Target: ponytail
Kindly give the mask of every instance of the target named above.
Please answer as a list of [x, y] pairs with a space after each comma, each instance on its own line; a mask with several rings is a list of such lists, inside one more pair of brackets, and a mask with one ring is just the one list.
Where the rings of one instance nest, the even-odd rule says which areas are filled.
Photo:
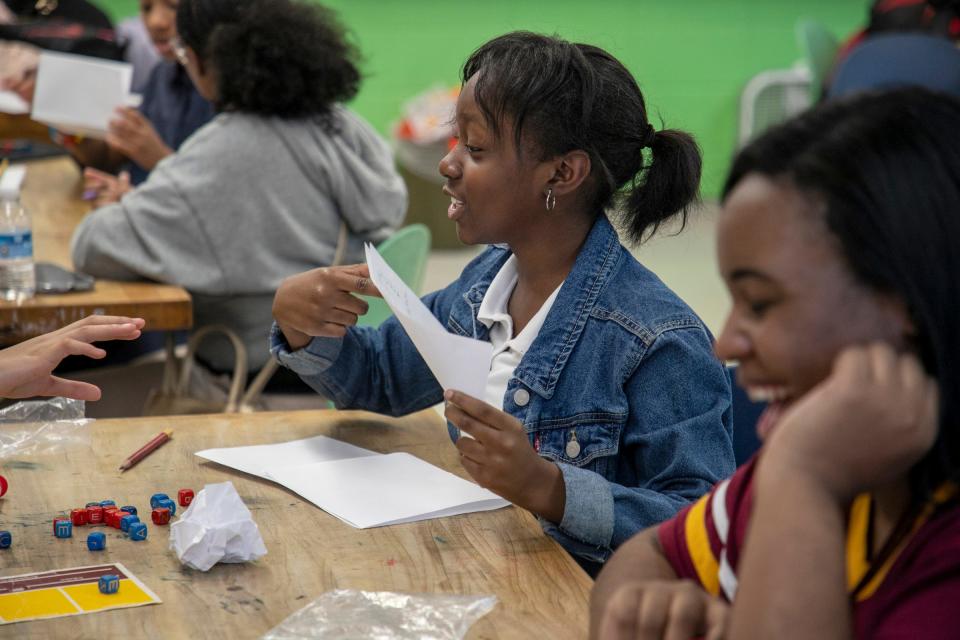
[[633, 242], [639, 243], [654, 235], [661, 223], [680, 213], [681, 229], [685, 226], [689, 205], [698, 201], [702, 164], [701, 152], [693, 137], [684, 131], [666, 129], [656, 133], [650, 146], [651, 158], [650, 164], [633, 178], [630, 188], [620, 192], [618, 214], [622, 228]]

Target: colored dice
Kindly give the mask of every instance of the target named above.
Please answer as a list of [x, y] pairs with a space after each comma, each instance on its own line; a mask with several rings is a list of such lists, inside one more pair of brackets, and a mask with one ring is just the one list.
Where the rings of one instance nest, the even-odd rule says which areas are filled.
[[175, 515], [176, 511], [176, 505], [173, 500], [168, 498], [158, 502], [157, 507], [162, 508], [166, 508], [169, 510], [171, 517]]
[[92, 525], [104, 524], [104, 515], [103, 508], [98, 505], [87, 507], [87, 513], [88, 523]]
[[120, 518], [120, 527], [121, 531], [125, 532], [129, 532], [131, 524], [135, 523], [140, 521], [138, 516], [130, 514], [126, 514]]
[[121, 506], [121, 511], [125, 511], [130, 514], [135, 515], [139, 514], [135, 506], [124, 506], [122, 508]]
[[169, 509], [165, 508], [154, 508], [151, 513], [151, 517], [154, 524], [160, 525], [164, 525], [169, 523], [170, 519], [170, 513]]
[[88, 523], [88, 514], [86, 509], [72, 509], [71, 512], [71, 516], [70, 518], [73, 526], [82, 526]]
[[99, 578], [98, 585], [100, 592], [106, 594], [113, 594], [118, 592], [119, 588], [119, 576], [115, 574], [107, 574]]
[[72, 531], [73, 525], [71, 521], [66, 519], [56, 519], [54, 522], [54, 533], [57, 538], [70, 538], [72, 535]]
[[0, 549], [4, 549], [10, 547], [12, 543], [12, 534], [8, 531], [0, 531]]
[[106, 545], [106, 537], [104, 533], [100, 532], [95, 532], [88, 535], [87, 540], [87, 546], [89, 550], [94, 551], [104, 550]]
[[147, 528], [145, 524], [138, 521], [129, 525], [128, 534], [131, 540], [136, 541], [141, 541], [147, 539]]
[[181, 507], [185, 507], [189, 506], [193, 499], [195, 495], [193, 490], [189, 489], [180, 489], [178, 492], [178, 502]]
[[122, 516], [120, 510], [115, 507], [108, 507], [104, 509], [103, 521], [106, 525], [113, 528], [120, 528], [120, 519]]
[[156, 493], [151, 496], [150, 501], [151, 508], [157, 508], [159, 505], [159, 501], [169, 499], [168, 495], [164, 493]]
[[113, 500], [104, 500], [100, 502], [100, 506], [105, 507], [116, 506], [116, 502]]
[[85, 508], [89, 509], [91, 507], [96, 506], [100, 506], [100, 502], [98, 501], [93, 501], [95, 502], [90, 502], [86, 503]]

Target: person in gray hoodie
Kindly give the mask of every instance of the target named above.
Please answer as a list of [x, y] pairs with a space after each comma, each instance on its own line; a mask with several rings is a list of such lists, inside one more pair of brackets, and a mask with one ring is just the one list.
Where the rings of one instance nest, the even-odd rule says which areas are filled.
[[[148, 279], [184, 286], [194, 298], [195, 327], [222, 323], [239, 335], [247, 347], [250, 371], [258, 370], [267, 362], [272, 298], [281, 280], [290, 275], [333, 262], [342, 226], [346, 231], [344, 261], [361, 261], [363, 241], [380, 242], [398, 228], [406, 212], [407, 194], [387, 143], [361, 118], [340, 104], [355, 96], [361, 82], [354, 51], [332, 12], [322, 7], [293, 0], [182, 0], [178, 8], [176, 54], [202, 95], [214, 104], [219, 114], [183, 144], [178, 153], [161, 161], [146, 182], [118, 202], [91, 212], [75, 231], [71, 257], [77, 269], [97, 277], [121, 280]], [[232, 369], [234, 358], [228, 341], [205, 341], [197, 358], [215, 372]]]

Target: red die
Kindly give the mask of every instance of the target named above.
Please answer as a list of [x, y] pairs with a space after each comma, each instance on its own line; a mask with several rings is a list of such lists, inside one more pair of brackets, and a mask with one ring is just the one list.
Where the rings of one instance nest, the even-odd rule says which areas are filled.
[[82, 526], [88, 523], [88, 514], [86, 509], [82, 509], [78, 508], [71, 511], [71, 516], [70, 518], [74, 526]]
[[180, 489], [178, 492], [178, 501], [180, 506], [185, 507], [189, 506], [194, 498], [195, 495], [193, 490], [189, 489]]
[[119, 529], [121, 528], [120, 522], [123, 517], [130, 513], [113, 508], [109, 508], [105, 510], [105, 521], [108, 526]]
[[170, 520], [170, 512], [168, 508], [156, 508], [152, 510], [151, 516], [153, 523], [159, 525], [168, 524]]
[[104, 511], [102, 506], [91, 506], [86, 508], [87, 514], [87, 520], [88, 524], [95, 525], [104, 524]]
[[70, 518], [65, 518], [59, 517], [53, 519], [53, 531], [56, 535], [57, 525], [60, 522], [70, 522]]

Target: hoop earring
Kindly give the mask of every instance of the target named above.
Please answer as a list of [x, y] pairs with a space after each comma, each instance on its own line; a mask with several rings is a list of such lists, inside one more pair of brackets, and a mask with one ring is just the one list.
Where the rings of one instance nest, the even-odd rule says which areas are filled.
[[556, 198], [553, 192], [552, 186], [547, 190], [545, 202], [545, 207], [547, 211], [551, 211], [555, 209], [556, 203]]

